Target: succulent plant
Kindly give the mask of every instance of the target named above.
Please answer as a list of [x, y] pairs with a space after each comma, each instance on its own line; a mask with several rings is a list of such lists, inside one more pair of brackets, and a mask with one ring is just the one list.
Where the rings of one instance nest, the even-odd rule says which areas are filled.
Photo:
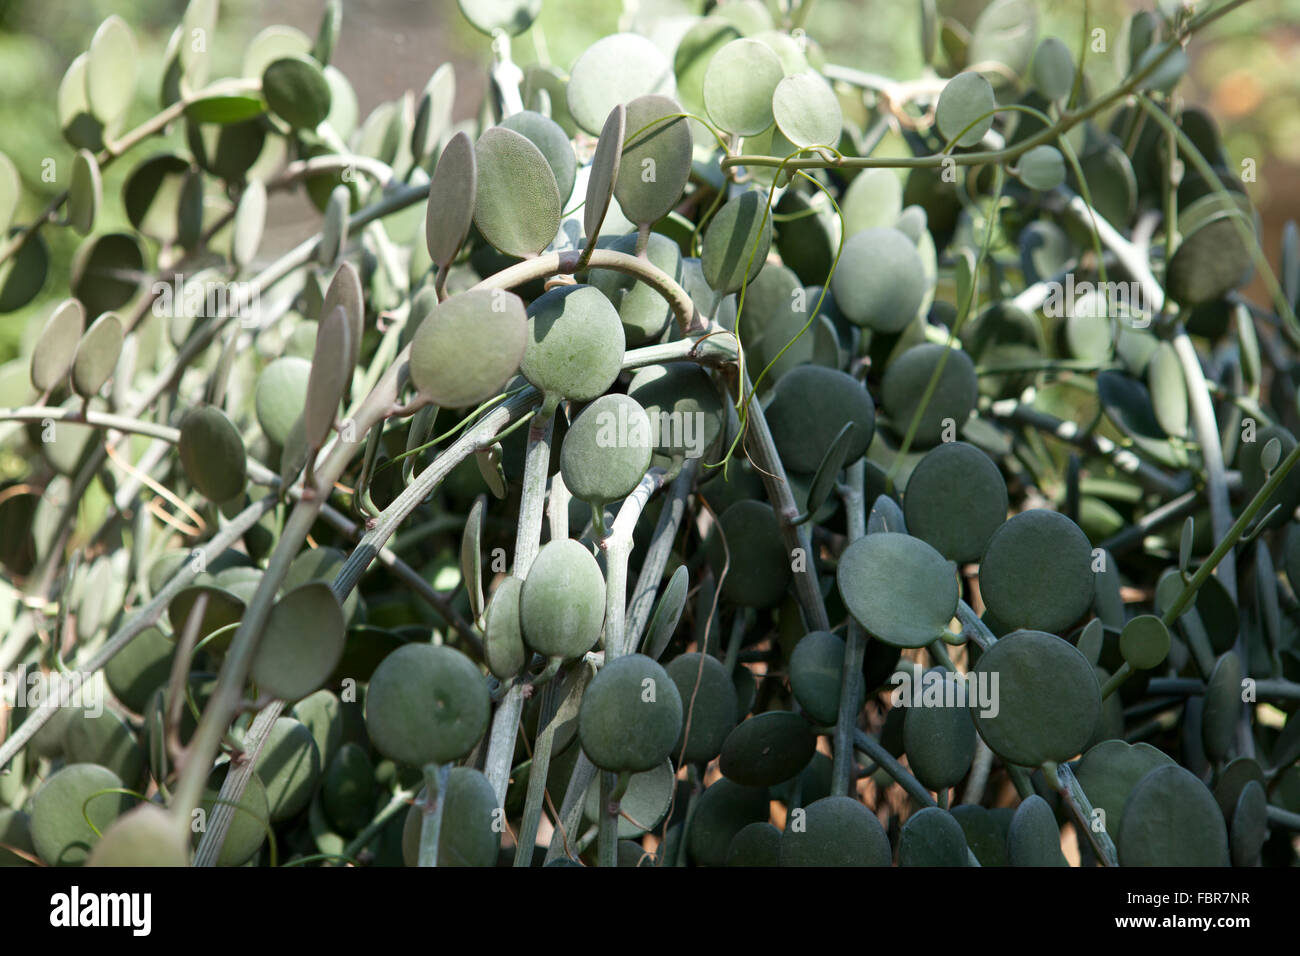
[[[1274, 263], [1261, 252], [1253, 191], [1206, 113], [1175, 94], [1189, 43], [1240, 4], [1166, 3], [1134, 15], [1117, 83], [1095, 89], [1070, 37], [1040, 36], [1033, 0], [993, 0], [966, 26], [922, 0], [923, 75], [898, 81], [836, 63], [805, 29], [810, 2], [726, 2], [656, 28], [651, 6], [559, 67], [512, 60], [511, 39], [534, 29], [543, 0], [458, 0], [467, 23], [493, 40], [482, 108], [459, 117], [453, 66], [362, 118], [332, 51], [349, 36], [341, 0], [325, 0], [319, 37], [272, 26], [248, 43], [239, 76], [215, 77], [218, 3], [192, 0], [166, 53], [155, 116], [127, 130], [139, 55], [131, 26], [110, 16], [66, 73], [56, 104], [67, 147], [58, 200], [39, 213], [25, 184], [37, 175], [0, 158], [0, 313], [53, 297], [0, 374], [5, 480], [0, 490], [0, 667], [11, 712], [0, 760], [0, 865], [838, 866], [1295, 865], [1300, 824], [1300, 458], [1295, 351], [1300, 350], [1300, 231], [1291, 223]], [[315, 236], [283, 251], [267, 228], [277, 194], [301, 194], [321, 216]], [[46, 238], [63, 225], [81, 237], [66, 265]], [[128, 166], [121, 198], [104, 194], [104, 171]]]

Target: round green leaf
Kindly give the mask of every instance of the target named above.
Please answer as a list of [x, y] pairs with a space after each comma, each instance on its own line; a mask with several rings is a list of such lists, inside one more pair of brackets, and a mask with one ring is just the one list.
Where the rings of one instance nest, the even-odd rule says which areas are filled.
[[74, 296], [80, 300], [88, 313], [95, 314], [116, 310], [131, 300], [139, 290], [145, 274], [144, 251], [138, 238], [128, 233], [112, 233], [87, 237], [74, 255], [70, 286]]
[[692, 159], [692, 136], [681, 106], [674, 100], [664, 95], [645, 95], [627, 103], [623, 152], [614, 189], [614, 194], [624, 215], [632, 222], [642, 224], [654, 223], [665, 216], [679, 202], [689, 177]]
[[411, 381], [420, 392], [440, 407], [459, 408], [474, 405], [500, 392], [506, 381], [518, 371], [528, 343], [528, 322], [523, 303], [516, 295], [500, 290], [479, 290], [465, 292], [444, 300], [419, 325], [412, 340], [410, 358]]
[[819, 724], [830, 725], [837, 722], [843, 672], [844, 640], [828, 631], [812, 631], [799, 640], [790, 656], [788, 667], [789, 679], [792, 693], [809, 718]]
[[170, 661], [175, 646], [155, 627], [150, 627], [135, 637], [109, 661], [104, 670], [105, 679], [114, 696], [133, 712], [142, 713], [152, 691], [166, 681], [170, 672]]
[[458, 6], [469, 23], [482, 33], [491, 36], [499, 30], [510, 36], [519, 34], [528, 29], [540, 13], [543, 0], [457, 0]]
[[761, 501], [747, 499], [735, 502], [723, 512], [719, 520], [719, 531], [709, 539], [710, 559], [716, 574], [721, 574], [725, 560], [729, 562], [727, 574], [721, 579], [722, 597], [743, 607], [772, 607], [780, 602], [792, 578], [791, 557], [785, 547], [775, 514], [769, 505]]
[[1189, 413], [1187, 390], [1181, 364], [1171, 342], [1162, 341], [1157, 346], [1147, 367], [1147, 378], [1156, 419], [1162, 429], [1171, 437], [1182, 438], [1187, 434]]
[[327, 818], [341, 833], [356, 834], [370, 821], [375, 793], [375, 771], [365, 747], [350, 741], [342, 746], [332, 761], [328, 763], [321, 783], [320, 804]]
[[1139, 670], [1148, 670], [1157, 667], [1165, 660], [1170, 648], [1170, 635], [1161, 618], [1150, 614], [1136, 616], [1125, 625], [1120, 636], [1120, 651], [1125, 661], [1133, 668]]
[[57, 93], [57, 109], [60, 126], [65, 138], [72, 146], [97, 151], [104, 146], [103, 123], [93, 115], [87, 93], [87, 71], [90, 53], [82, 53], [73, 59], [62, 79]]
[[684, 607], [689, 586], [689, 573], [683, 564], [674, 572], [656, 605], [646, 629], [643, 644], [644, 653], [657, 660], [665, 650], [679, 622]]
[[467, 134], [459, 130], [448, 142], [440, 155], [431, 180], [425, 220], [426, 241], [430, 256], [440, 273], [445, 273], [466, 239], [473, 221], [477, 189], [477, 167], [475, 150]]
[[67, 299], [55, 307], [48, 318], [32, 352], [30, 371], [31, 383], [38, 392], [48, 392], [59, 386], [71, 370], [84, 329], [85, 311], [81, 303], [73, 299]]
[[329, 115], [331, 103], [331, 90], [319, 64], [307, 56], [291, 55], [276, 59], [267, 65], [262, 75], [263, 93], [270, 109], [296, 130], [301, 129], [312, 130]]
[[246, 453], [239, 431], [221, 409], [211, 405], [204, 405], [193, 409], [182, 422], [178, 447], [179, 456], [187, 478], [194, 488], [210, 500], [219, 503], [233, 499], [243, 491], [246, 480]]
[[719, 767], [724, 775], [740, 784], [748, 786], [767, 786], [782, 782], [796, 775], [812, 759], [817, 740], [806, 720], [797, 714], [786, 711], [767, 711], [742, 722], [726, 737], [721, 750]]
[[887, 835], [875, 814], [858, 800], [845, 796], [829, 796], [816, 801], [804, 808], [803, 828], [787, 828], [782, 835], [780, 853], [780, 866], [889, 866], [892, 861], [892, 853]]
[[346, 363], [349, 369], [355, 368], [359, 356], [362, 338], [364, 334], [364, 319], [365, 305], [359, 272], [353, 264], [345, 261], [339, 267], [326, 290], [321, 309], [321, 316], [329, 315], [337, 306], [344, 309], [349, 331], [350, 356]]
[[344, 647], [346, 624], [342, 608], [328, 584], [314, 580], [289, 591], [272, 606], [251, 669], [251, 676], [261, 691], [283, 700], [296, 700], [304, 697], [321, 687], [329, 677], [340, 659]]
[[[468, 767], [453, 767], [448, 776], [438, 848], [438, 867], [490, 867], [496, 865], [500, 846], [499, 830], [494, 825], [499, 808], [492, 784], [482, 772]], [[422, 788], [407, 815], [402, 834], [402, 854], [407, 866], [417, 865], [423, 811], [428, 794]]]
[[1242, 226], [1253, 232], [1254, 227], [1245, 210], [1245, 201], [1210, 193], [1180, 211], [1180, 231], [1184, 236], [1168, 265], [1166, 286], [1169, 297], [1183, 306], [1194, 306], [1217, 299], [1246, 282], [1252, 273], [1253, 261], [1240, 232]]
[[1032, 509], [1014, 516], [995, 531], [990, 538], [981, 563], [979, 576], [981, 595], [987, 608], [1008, 627], [1060, 632], [1078, 620], [1091, 606], [1094, 590], [1091, 567], [1092, 547], [1085, 534], [1067, 516], [1041, 509]]
[[704, 78], [714, 55], [726, 44], [740, 36], [740, 31], [731, 23], [721, 17], [714, 15], [696, 19], [679, 41], [675, 50], [673, 66], [680, 100], [693, 113], [700, 114], [706, 112], [703, 92]]
[[[48, 248], [42, 235], [36, 234], [30, 236], [20, 250], [0, 265], [0, 314], [12, 312], [25, 306], [41, 291], [48, 273], [49, 263]], [[7, 237], [11, 240], [20, 232], [15, 226]]]
[[517, 577], [511, 576], [503, 579], [492, 596], [485, 611], [483, 628], [484, 638], [484, 660], [492, 674], [503, 680], [511, 678], [518, 674], [529, 661], [523, 639], [520, 620], [520, 598], [523, 582]]
[[254, 179], [248, 183], [236, 207], [231, 244], [231, 258], [237, 266], [242, 268], [252, 262], [261, 243], [266, 222], [267, 194], [264, 183], [260, 180]]
[[629, 654], [606, 663], [584, 692], [579, 712], [579, 736], [583, 750], [597, 767], [611, 772], [643, 772], [655, 768], [667, 759], [681, 732], [683, 720], [683, 705], [677, 686], [658, 663], [641, 654]]
[[72, 381], [74, 390], [83, 397], [89, 398], [97, 392], [112, 373], [120, 355], [124, 339], [124, 331], [121, 322], [115, 314], [110, 312], [102, 315], [91, 325], [77, 346], [72, 368]]
[[605, 615], [605, 582], [595, 558], [583, 545], [572, 539], [560, 539], [549, 542], [541, 548], [527, 572], [520, 598], [520, 616], [525, 640], [533, 650], [547, 657], [576, 658], [590, 649], [600, 637]]
[[179, 221], [186, 184], [194, 167], [189, 161], [179, 155], [163, 153], [145, 159], [132, 169], [123, 190], [123, 201], [128, 218], [133, 227], [145, 235], [165, 241], [175, 240], [179, 234]]
[[831, 284], [836, 306], [844, 316], [856, 325], [887, 333], [900, 332], [917, 317], [927, 290], [925, 267], [915, 244], [904, 234], [894, 228], [867, 228], [853, 235], [845, 244]]
[[1201, 724], [1202, 740], [1206, 754], [1212, 761], [1219, 762], [1225, 759], [1235, 738], [1242, 709], [1242, 665], [1236, 653], [1230, 651], [1219, 658], [1207, 682]]
[[125, 811], [131, 798], [124, 794], [102, 792], [124, 787], [123, 781], [109, 769], [92, 764], [70, 763], [47, 777], [30, 799], [30, 825], [33, 844], [40, 859], [50, 866], [75, 866], [85, 862], [98, 837], [95, 830], [103, 831], [113, 820]]
[[755, 867], [779, 867], [782, 832], [768, 822], [755, 822], [745, 826], [733, 838], [727, 852], [726, 866]]
[[105, 19], [95, 33], [90, 44], [86, 69], [86, 86], [87, 96], [93, 113], [105, 126], [122, 116], [134, 97], [139, 56], [132, 30], [122, 18], [114, 14]]
[[1031, 630], [1016, 630], [1004, 636], [981, 654], [973, 678], [991, 688], [997, 679], [997, 710], [973, 705], [970, 710], [978, 732], [990, 749], [1010, 763], [1034, 768], [1048, 761], [1063, 762], [1084, 749], [1101, 714], [1100, 686], [1094, 668], [1074, 646], [1052, 634]]
[[649, 467], [654, 440], [651, 420], [639, 403], [624, 394], [609, 394], [596, 399], [577, 416], [564, 437], [561, 453], [561, 471], [566, 485], [576, 498], [597, 505], [622, 499], [634, 489]]
[[340, 305], [324, 316], [319, 325], [303, 411], [304, 437], [309, 447], [315, 449], [322, 447], [332, 428], [348, 386], [353, 370], [349, 363], [354, 351], [350, 338], [352, 333], [345, 309]]
[[[313, 45], [312, 39], [300, 29], [286, 25], [270, 25], [256, 34], [245, 49], [242, 67], [242, 76], [251, 79], [262, 77], [269, 65], [281, 58], [295, 56], [310, 57]], [[212, 23], [215, 27], [215, 16]]]
[[323, 771], [322, 758], [311, 731], [302, 723], [290, 717], [279, 717], [274, 722], [261, 753], [254, 765], [255, 775], [264, 785], [270, 820], [277, 823], [295, 816], [309, 804]]
[[207, 96], [193, 101], [186, 106], [185, 116], [194, 123], [225, 125], [243, 122], [257, 118], [266, 111], [267, 105], [261, 96], [231, 94]]
[[842, 553], [837, 572], [838, 587], [846, 608], [873, 637], [897, 647], [923, 647], [942, 637], [955, 613], [959, 594], [955, 566], [921, 539], [897, 532], [883, 532], [858, 538]]
[[567, 105], [574, 119], [583, 130], [594, 135], [599, 133], [604, 122], [614, 108], [648, 94], [674, 95], [675, 85], [672, 67], [663, 53], [649, 38], [633, 33], [617, 33], [598, 40], [586, 49], [573, 65], [567, 89]]
[[22, 182], [15, 166], [8, 156], [0, 151], [0, 236], [8, 233], [22, 195]]
[[[673, 798], [676, 784], [672, 763], [666, 760], [658, 766], [646, 771], [630, 775], [627, 788], [620, 800], [620, 815], [618, 823], [618, 833], [621, 838], [636, 837], [656, 827], [668, 811]], [[593, 822], [598, 820], [600, 808], [600, 787], [594, 785], [588, 789], [584, 810], [587, 819]]]
[[801, 365], [780, 378], [766, 413], [773, 440], [787, 468], [803, 474], [814, 473], [841, 430], [847, 425], [852, 426], [845, 461], [850, 464], [865, 454], [875, 432], [875, 408], [869, 393], [861, 383], [846, 373], [819, 365]]
[[948, 811], [935, 807], [925, 807], [908, 817], [901, 829], [899, 837], [899, 865], [906, 867], [962, 867], [968, 864], [968, 850], [964, 831], [960, 824]]
[[618, 313], [602, 293], [592, 286], [579, 284], [554, 288], [535, 300], [528, 308], [528, 340], [519, 371], [550, 399], [564, 398], [587, 401], [602, 395], [613, 383], [621, 370], [626, 340]]
[[611, 110], [604, 123], [591, 162], [585, 199], [583, 217], [584, 231], [588, 244], [594, 243], [606, 216], [621, 166], [624, 140], [626, 129], [626, 107], [619, 103]]
[[719, 866], [725, 863], [729, 846], [738, 832], [750, 823], [767, 821], [769, 814], [769, 800], [767, 788], [744, 787], [733, 782], [721, 776], [696, 797], [696, 813], [686, 837], [689, 856], [699, 866]]
[[[203, 584], [189, 586], [177, 593], [168, 606], [168, 616], [173, 637], [181, 636], [200, 596], [207, 596], [203, 616], [199, 619], [197, 635], [200, 642], [217, 631], [239, 623], [246, 608], [244, 601], [233, 593], [214, 585]], [[205, 650], [222, 651], [228, 646], [233, 635], [228, 632], [222, 638], [218, 638], [206, 645]]]
[[102, 185], [99, 167], [94, 155], [83, 148], [74, 157], [67, 202], [67, 217], [72, 228], [81, 235], [87, 235], [93, 227], [102, 199]]
[[534, 111], [525, 110], [503, 118], [499, 126], [517, 132], [529, 139], [542, 153], [551, 169], [557, 184], [562, 204], [569, 198], [573, 190], [577, 168], [576, 158], [569, 137], [560, 126], [548, 117]]
[[331, 761], [343, 742], [344, 722], [340, 699], [330, 691], [322, 689], [298, 701], [292, 708], [291, 715], [309, 729], [324, 761]]
[[[253, 773], [250, 777], [233, 816], [217, 862], [218, 866], [240, 866], [251, 860], [266, 840], [266, 827], [272, 821], [267, 789], [257, 773]], [[220, 804], [220, 791], [230, 767], [228, 762], [215, 768], [208, 777], [207, 785], [200, 802], [200, 807], [208, 819]]]
[[1149, 772], [1159, 766], [1172, 765], [1175, 761], [1158, 749], [1146, 743], [1129, 744], [1122, 740], [1108, 740], [1097, 744], [1085, 753], [1076, 766], [1076, 776], [1094, 809], [1100, 809], [1104, 812], [1103, 824], [1113, 837], [1117, 834], [1122, 813], [1129, 795], [1138, 782]]
[[681, 736], [671, 750], [673, 758], [684, 764], [708, 763], [721, 752], [724, 742], [736, 724], [736, 693], [731, 677], [718, 659], [710, 655], [691, 652], [675, 657], [664, 669], [675, 684], [683, 705], [684, 716]]
[[66, 762], [93, 764], [112, 770], [130, 787], [137, 786], [142, 781], [147, 765], [147, 757], [127, 723], [114, 711], [102, 707], [97, 717], [91, 709], [76, 713], [68, 722], [63, 732], [63, 754]]
[[754, 279], [763, 267], [771, 241], [772, 225], [764, 192], [749, 190], [725, 203], [709, 223], [704, 240], [701, 263], [705, 279], [717, 295], [725, 295], [739, 290], [743, 284]]
[[975, 72], [963, 72], [952, 78], [944, 87], [940, 94], [936, 108], [935, 121], [940, 134], [949, 142], [955, 140], [958, 147], [975, 147], [992, 127], [993, 114], [996, 104], [992, 86], [984, 76]]
[[937, 343], [924, 343], [908, 349], [890, 363], [886, 370], [881, 390], [882, 405], [896, 433], [902, 436], [909, 429], [936, 368], [942, 360], [943, 366], [937, 384], [916, 427], [913, 438], [913, 448], [924, 448], [935, 444], [964, 426], [976, 404], [978, 384], [973, 361], [966, 352]]
[[[907, 705], [903, 726], [903, 741], [910, 769], [926, 787], [937, 792], [957, 785], [969, 772], [975, 753], [976, 733], [969, 709], [961, 707], [914, 705], [914, 701], [906, 701]], [[959, 685], [957, 675], [933, 670], [925, 678], [943, 683], [943, 700], [958, 699], [965, 689]]]
[[1022, 182], [1031, 189], [1042, 191], [1052, 190], [1064, 183], [1066, 175], [1065, 162], [1059, 150], [1049, 145], [1040, 145], [1027, 150], [1018, 160], [1018, 174]]
[[1243, 788], [1235, 806], [1231, 818], [1230, 836], [1231, 858], [1234, 866], [1258, 866], [1260, 852], [1268, 837], [1269, 828], [1267, 795], [1260, 781], [1251, 780]]
[[1041, 796], [1034, 794], [1021, 802], [1011, 820], [1007, 836], [1007, 846], [1009, 861], [1012, 866], [1035, 867], [1064, 866], [1068, 865], [1060, 849], [1060, 830], [1051, 807]]
[[1060, 100], [1070, 93], [1073, 87], [1075, 76], [1075, 66], [1071, 52], [1064, 42], [1056, 37], [1046, 37], [1039, 44], [1034, 56], [1032, 72], [1035, 87], [1042, 96], [1049, 100]]
[[838, 99], [829, 85], [819, 74], [809, 71], [786, 76], [778, 83], [773, 95], [772, 110], [778, 129], [794, 146], [805, 147], [817, 145], [837, 146], [841, 135], [843, 119]]
[[366, 697], [366, 728], [374, 747], [392, 759], [418, 767], [457, 760], [467, 755], [487, 729], [491, 703], [483, 676], [467, 656], [449, 647], [411, 643], [389, 654], [372, 675]]
[[955, 441], [940, 444], [926, 454], [915, 467], [907, 481], [903, 503], [908, 532], [925, 541], [949, 559], [961, 563], [977, 561], [983, 554], [989, 538], [1007, 518], [1008, 492], [1001, 471], [989, 456], [977, 447], [963, 442]]
[[[973, 26], [967, 52], [967, 62], [974, 66], [985, 64], [1000, 64], [1005, 66], [1012, 76], [1024, 75], [1032, 60], [1038, 25], [1038, 13], [1036, 5], [1029, 0], [994, 0], [981, 11]], [[1004, 70], [990, 70], [990, 75], [997, 78], [999, 87], [1009, 82]]]
[[177, 825], [175, 818], [164, 808], [152, 803], [143, 803], [128, 811], [112, 822], [95, 845], [85, 865], [95, 867], [184, 867], [190, 864], [190, 851], [183, 829]]
[[311, 372], [311, 362], [295, 357], [282, 357], [271, 362], [259, 375], [254, 393], [255, 414], [266, 437], [279, 446], [284, 447], [294, 426], [302, 416]]
[[785, 74], [780, 61], [770, 48], [757, 40], [742, 38], [729, 42], [713, 55], [703, 80], [703, 97], [709, 117], [725, 131], [742, 136], [751, 136], [761, 133], [773, 124], [773, 95]]
[[950, 811], [962, 827], [968, 846], [982, 866], [1007, 866], [1009, 862], [1006, 843], [1007, 825], [1013, 813], [1008, 807], [993, 811], [974, 804], [963, 804], [953, 807]]
[[1121, 866], [1202, 867], [1229, 865], [1228, 837], [1222, 813], [1209, 790], [1195, 775], [1180, 766], [1162, 766], [1150, 771], [1137, 783], [1125, 804], [1118, 830], [1117, 846]]
[[500, 252], [517, 257], [534, 257], [549, 245], [557, 233], [562, 212], [560, 193], [550, 166], [542, 152], [522, 134], [500, 127], [491, 127], [481, 135], [476, 145], [477, 187], [474, 221], [484, 238]]

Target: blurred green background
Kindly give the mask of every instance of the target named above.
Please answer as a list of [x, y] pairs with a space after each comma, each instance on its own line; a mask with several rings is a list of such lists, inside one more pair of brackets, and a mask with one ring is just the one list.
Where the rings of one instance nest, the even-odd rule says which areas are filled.
[[[24, 177], [25, 193], [16, 221], [27, 222], [64, 188], [74, 151], [62, 138], [55, 115], [56, 90], [67, 65], [85, 49], [99, 22], [115, 12], [134, 28], [140, 47], [140, 78], [127, 129], [147, 119], [157, 109], [164, 47], [186, 4], [180, 0], [0, 0], [0, 146]], [[1300, 34], [1300, 0], [1254, 0], [1216, 24], [1192, 46], [1192, 73], [1179, 89], [1187, 101], [1206, 106], [1219, 121], [1232, 160], [1254, 159], [1259, 173], [1251, 194], [1263, 217], [1265, 251], [1275, 263], [1283, 222], [1300, 216]], [[420, 91], [437, 65], [452, 60], [457, 67], [458, 119], [473, 116], [484, 90], [491, 42], [464, 22], [454, 0], [344, 0], [344, 28], [333, 60], [356, 88], [362, 115], [409, 89]], [[906, 80], [921, 71], [918, 3], [913, 0], [815, 0], [806, 30], [824, 49], [829, 61]], [[594, 40], [653, 16], [686, 17], [705, 12], [706, 0], [546, 0], [538, 23], [514, 42], [514, 57], [520, 64], [543, 59], [565, 68]], [[273, 4], [239, 0], [223, 0], [213, 76], [237, 72], [245, 44], [259, 29], [272, 23], [287, 23], [315, 36], [324, 0], [278, 0]], [[63, 228], [43, 231], [53, 257], [44, 293], [22, 310], [0, 317], [0, 362], [14, 356], [30, 320], [66, 294], [67, 270], [78, 237]], [[1089, 56], [1088, 73], [1094, 91], [1114, 84], [1122, 61], [1124, 25], [1133, 11], [1154, 5], [1130, 0], [1091, 0], [1090, 24], [1106, 31], [1107, 53]], [[1084, 12], [1083, 0], [1041, 0], [1041, 35], [1052, 32], [1076, 49]], [[316, 214], [306, 203], [277, 208], [267, 244], [287, 246], [315, 228]], [[119, 195], [131, 159], [114, 164], [105, 174], [105, 203], [98, 230], [126, 226]], [[984, 0], [938, 0], [939, 11], [969, 26], [986, 4]], [[52, 157], [59, 175], [56, 182], [41, 181], [42, 162]], [[135, 161], [164, 148], [156, 139], [136, 149]], [[179, 129], [165, 139], [170, 146], [184, 148]], [[768, 0], [768, 8], [778, 12], [781, 0]]]

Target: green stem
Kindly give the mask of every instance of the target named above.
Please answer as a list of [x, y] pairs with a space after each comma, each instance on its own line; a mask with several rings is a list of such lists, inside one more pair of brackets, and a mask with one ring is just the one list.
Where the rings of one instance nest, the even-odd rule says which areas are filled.
[[1263, 486], [1241, 513], [1208, 557], [1198, 568], [1180, 595], [1161, 617], [1167, 627], [1171, 627], [1191, 604], [1197, 592], [1223, 559], [1232, 552], [1234, 546], [1252, 520], [1285, 479], [1290, 471], [1300, 460], [1300, 445], [1297, 445], [1275, 469]]
[[625, 625], [627, 568], [634, 543], [633, 535], [638, 521], [650, 497], [662, 486], [664, 475], [662, 469], [652, 468], [641, 480], [636, 488], [623, 502], [609, 532], [600, 543], [600, 548], [605, 552], [606, 606], [604, 638], [606, 663], [631, 652], [633, 648], [626, 639]]
[[601, 772], [600, 777], [600, 794], [598, 834], [598, 866], [603, 867], [617, 867], [618, 822], [619, 818], [617, 810], [620, 793], [620, 780], [625, 778], [626, 774], [618, 775], [611, 772]]
[[[810, 528], [805, 524], [796, 524], [800, 511], [796, 504], [784, 466], [768, 427], [762, 407], [756, 402], [750, 402], [748, 418], [751, 444], [748, 450], [752, 461], [761, 475], [770, 502], [776, 515], [783, 542], [794, 569], [794, 589], [807, 630], [830, 630], [829, 619], [817, 576]], [[741, 393], [752, 397], [753, 391], [747, 373], [741, 371]]]
[[[832, 796], [847, 796], [852, 791], [855, 766], [853, 743], [857, 727], [858, 705], [862, 681], [862, 668], [867, 636], [856, 620], [850, 619], [847, 631], [842, 667], [839, 705], [834, 733], [831, 790]], [[865, 462], [860, 458], [848, 467], [841, 493], [845, 506], [849, 544], [867, 534], [864, 494]]]
[[437, 867], [438, 857], [442, 820], [445, 804], [445, 797], [451, 764], [430, 764], [423, 769], [427, 794], [422, 821], [418, 853], [418, 865], [422, 867]]
[[629, 650], [638, 647], [645, 627], [648, 623], [667, 563], [683, 517], [686, 511], [686, 502], [698, 470], [699, 459], [689, 459], [684, 464], [667, 492], [651, 542], [646, 553], [628, 606], [625, 643]]
[[[1076, 827], [1084, 833], [1104, 866], [1116, 868], [1119, 864], [1116, 848], [1111, 837], [1105, 828], [1098, 831], [1093, 826], [1093, 806], [1068, 764], [1063, 764], [1055, 767], [1055, 773], [1049, 777], [1053, 785], [1075, 817]], [[1044, 766], [1045, 775], [1048, 767]]]
[[[553, 716], [538, 733], [533, 751], [524, 811], [519, 830], [514, 867], [526, 867], [531, 865], [536, 836], [545, 801], [547, 779], [556, 733], [559, 727], [576, 719], [584, 689], [594, 674], [594, 668], [589, 664], [580, 662], [581, 671], [571, 681], [568, 692]], [[544, 693], [550, 694], [558, 692], [552, 683]]]
[[378, 835], [389, 820], [410, 805], [411, 801], [415, 795], [414, 791], [398, 789], [392, 796], [389, 801], [354, 839], [343, 850], [341, 856], [347, 858], [356, 858]]
[[878, 740], [860, 729], [855, 729], [853, 737], [853, 747], [870, 758], [907, 792], [909, 796], [924, 807], [932, 807], [937, 805], [933, 796]]

